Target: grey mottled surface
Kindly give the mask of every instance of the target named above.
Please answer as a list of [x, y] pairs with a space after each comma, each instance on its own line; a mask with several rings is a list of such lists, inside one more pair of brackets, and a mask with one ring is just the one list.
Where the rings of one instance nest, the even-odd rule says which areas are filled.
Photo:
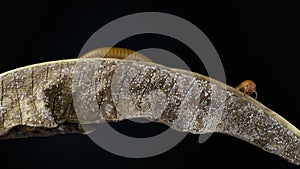
[[167, 68], [156, 64], [131, 61], [123, 61], [112, 59], [90, 59], [86, 60], [70, 60], [46, 63], [14, 70], [0, 75], [0, 139], [13, 138], [47, 136], [68, 133], [85, 133], [81, 125], [100, 123], [105, 120], [110, 121], [118, 121], [138, 117], [145, 117], [165, 124], [176, 130], [194, 133], [219, 132], [231, 135], [253, 144], [269, 152], [274, 153], [295, 164], [300, 164], [300, 145], [299, 136], [280, 120], [270, 114], [271, 111], [256, 101], [221, 83], [198, 74]]

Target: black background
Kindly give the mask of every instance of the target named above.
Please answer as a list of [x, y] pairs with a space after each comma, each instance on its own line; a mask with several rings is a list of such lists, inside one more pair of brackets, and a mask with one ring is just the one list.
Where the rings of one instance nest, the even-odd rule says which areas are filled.
[[[296, 81], [298, 77], [299, 67], [297, 59], [299, 55], [299, 29], [297, 25], [299, 13], [296, 4], [266, 3], [249, 2], [245, 3], [223, 1], [211, 2], [190, 2], [186, 1], [165, 3], [160, 1], [118, 1], [98, 2], [47, 3], [37, 2], [33, 4], [28, 3], [0, 2], [0, 35], [1, 47], [0, 73], [19, 67], [41, 62], [77, 57], [83, 45], [93, 33], [108, 22], [128, 14], [153, 11], [169, 13], [183, 18], [194, 24], [205, 33], [216, 49], [222, 61], [225, 71], [228, 85], [234, 86], [246, 79], [252, 79], [257, 83], [258, 100], [281, 115], [297, 127], [300, 128], [299, 106], [299, 85]], [[219, 167], [241, 168], [247, 166], [254, 168], [263, 165], [273, 168], [298, 168], [275, 155], [266, 152], [250, 144], [230, 136], [219, 134], [213, 134], [211, 138], [203, 144], [199, 144], [197, 135], [189, 134], [186, 138], [171, 150], [163, 154], [154, 157], [142, 159], [133, 159], [117, 156], [109, 153], [99, 147], [86, 136], [80, 135], [63, 135], [46, 138], [37, 138], [0, 141], [0, 162], [1, 168], [8, 166], [14, 168], [47, 168], [58, 167], [81, 168], [85, 167], [94, 168], [156, 168], [160, 167], [179, 168], [202, 168]], [[185, 46], [169, 38], [150, 35], [144, 35], [130, 38], [121, 42], [118, 46], [130, 48], [135, 50], [152, 47], [162, 48], [173, 52], [187, 62], [193, 71], [205, 74], [202, 64]], [[145, 137], [151, 132], [159, 132], [165, 129], [165, 125], [153, 124], [142, 125], [124, 121], [113, 126], [130, 135]]]

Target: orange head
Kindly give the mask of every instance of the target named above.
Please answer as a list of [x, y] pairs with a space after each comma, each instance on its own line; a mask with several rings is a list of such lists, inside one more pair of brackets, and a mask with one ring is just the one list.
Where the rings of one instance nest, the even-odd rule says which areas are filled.
[[255, 82], [251, 80], [246, 80], [244, 81], [235, 88], [240, 91], [246, 93], [244, 94], [250, 95], [254, 93], [256, 94], [256, 98], [257, 97], [256, 86]]

